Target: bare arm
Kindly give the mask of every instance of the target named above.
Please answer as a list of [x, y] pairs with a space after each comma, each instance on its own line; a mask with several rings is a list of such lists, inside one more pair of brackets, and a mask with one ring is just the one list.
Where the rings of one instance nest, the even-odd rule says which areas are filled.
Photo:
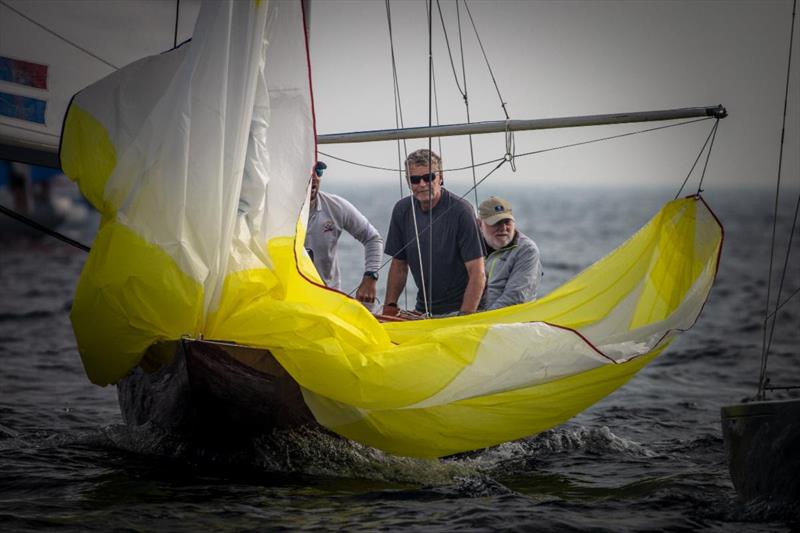
[[[408, 271], [408, 266], [407, 261], [393, 258], [390, 267], [387, 280], [386, 292], [384, 302], [383, 314], [393, 316], [399, 312], [399, 308], [396, 305], [406, 283]], [[393, 306], [387, 306], [387, 304], [396, 304]]]
[[376, 289], [377, 281], [373, 278], [368, 276], [364, 276], [356, 292], [356, 299], [361, 302], [370, 304], [374, 303], [376, 295]]
[[465, 263], [468, 275], [468, 282], [461, 305], [460, 312], [464, 314], [474, 313], [477, 309], [481, 299], [485, 285], [484, 258], [479, 257]]

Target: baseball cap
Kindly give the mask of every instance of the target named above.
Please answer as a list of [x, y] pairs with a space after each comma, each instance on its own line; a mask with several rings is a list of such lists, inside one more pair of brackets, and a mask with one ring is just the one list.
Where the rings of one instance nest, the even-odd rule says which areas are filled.
[[515, 220], [512, 213], [512, 207], [509, 202], [501, 198], [495, 196], [491, 196], [482, 202], [479, 207], [479, 216], [481, 220], [487, 224], [492, 225], [506, 219]]

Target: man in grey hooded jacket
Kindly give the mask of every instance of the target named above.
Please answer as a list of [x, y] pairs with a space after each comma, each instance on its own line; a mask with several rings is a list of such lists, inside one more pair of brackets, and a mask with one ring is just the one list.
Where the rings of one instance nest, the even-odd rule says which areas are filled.
[[516, 229], [511, 204], [502, 198], [491, 196], [479, 205], [479, 218], [481, 230], [487, 248], [485, 263], [487, 282], [482, 306], [483, 310], [492, 310], [533, 300], [536, 298], [538, 284], [542, 276], [542, 270], [539, 250], [534, 241]]

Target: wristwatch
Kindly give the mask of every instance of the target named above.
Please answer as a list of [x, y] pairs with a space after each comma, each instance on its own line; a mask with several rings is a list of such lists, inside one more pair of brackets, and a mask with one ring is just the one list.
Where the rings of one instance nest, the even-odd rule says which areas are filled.
[[378, 280], [378, 272], [374, 271], [365, 271], [363, 276], [365, 277], [369, 277], [375, 280]]

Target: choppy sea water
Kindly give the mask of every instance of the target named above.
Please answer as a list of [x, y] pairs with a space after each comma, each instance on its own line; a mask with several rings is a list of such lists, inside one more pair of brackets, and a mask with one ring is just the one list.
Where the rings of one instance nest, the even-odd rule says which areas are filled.
[[[454, 459], [430, 461], [395, 457], [311, 430], [277, 433], [224, 452], [200, 448], [151, 431], [137, 431], [122, 426], [114, 387], [93, 387], [84, 376], [68, 318], [73, 291], [86, 254], [50, 239], [0, 242], [0, 520], [3, 530], [232, 530], [267, 529], [372, 530], [709, 531], [787, 531], [798, 518], [765, 502], [747, 505], [738, 501], [728, 475], [719, 421], [719, 407], [753, 395], [757, 384], [769, 257], [771, 194], [767, 191], [711, 191], [704, 196], [725, 226], [725, 243], [717, 281], [698, 323], [624, 387], [569, 422], [546, 433]], [[547, 293], [614, 248], [640, 227], [675, 191], [656, 189], [561, 189], [533, 186], [480, 190], [480, 197], [498, 193], [512, 200], [520, 229], [536, 240], [542, 252], [545, 275], [540, 294]], [[800, 384], [800, 295], [782, 309], [768, 363], [774, 384]], [[326, 177], [322, 188], [346, 196], [385, 233], [397, 189], [341, 187]], [[340, 247], [345, 291], [355, 287], [363, 270], [361, 245], [344, 238]], [[72, 236], [91, 243], [93, 221], [66, 226]], [[800, 288], [800, 269], [792, 269], [786, 281], [784, 296]], [[792, 206], [786, 205], [781, 223], [784, 244]], [[800, 254], [795, 253], [790, 264], [800, 265]]]

